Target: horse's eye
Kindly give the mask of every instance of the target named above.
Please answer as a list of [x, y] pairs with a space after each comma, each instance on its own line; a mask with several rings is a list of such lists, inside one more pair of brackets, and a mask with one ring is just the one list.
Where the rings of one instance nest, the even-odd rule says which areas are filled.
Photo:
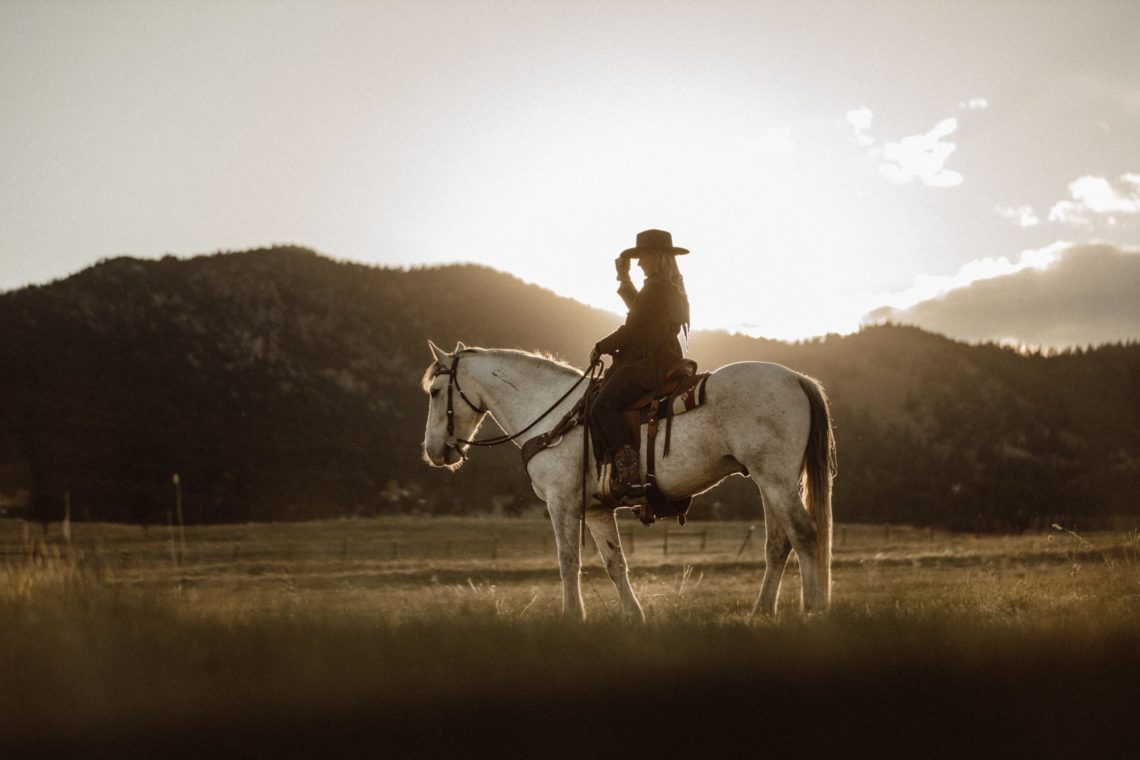
[[435, 388], [430, 391], [430, 396], [433, 398], [437, 397], [441, 389]]

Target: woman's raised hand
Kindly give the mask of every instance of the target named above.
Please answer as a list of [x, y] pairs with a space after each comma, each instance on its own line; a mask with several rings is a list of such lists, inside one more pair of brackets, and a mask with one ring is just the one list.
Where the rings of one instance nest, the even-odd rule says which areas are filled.
[[614, 261], [619, 280], [622, 279], [630, 273], [630, 257], [623, 254], [618, 257]]

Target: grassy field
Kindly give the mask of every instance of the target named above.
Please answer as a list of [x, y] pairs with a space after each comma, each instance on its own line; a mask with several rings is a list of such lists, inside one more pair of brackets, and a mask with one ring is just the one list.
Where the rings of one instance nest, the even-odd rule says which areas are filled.
[[119, 754], [124, 751], [179, 756], [480, 756], [676, 755], [719, 750], [749, 756], [772, 751], [814, 751], [836, 756], [1103, 756], [1136, 741], [1140, 698], [1140, 540], [1135, 532], [974, 537], [891, 526], [837, 526], [833, 611], [806, 619], [798, 613], [799, 582], [794, 559], [784, 584], [779, 620], [750, 618], [761, 575], [762, 525], [693, 522], [683, 528], [622, 523], [633, 581], [650, 621], [641, 626], [618, 619], [616, 595], [591, 547], [582, 584], [590, 620], [575, 626], [559, 621], [561, 593], [550, 528], [544, 520], [390, 518], [297, 524], [190, 527], [185, 531], [96, 524], [40, 527], [0, 520], [0, 757]]

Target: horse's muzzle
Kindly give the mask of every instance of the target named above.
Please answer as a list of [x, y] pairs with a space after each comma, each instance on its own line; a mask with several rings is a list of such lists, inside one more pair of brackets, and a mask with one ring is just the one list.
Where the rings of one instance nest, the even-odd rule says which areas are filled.
[[450, 436], [445, 441], [444, 460], [447, 465], [452, 465], [467, 460], [468, 456], [468, 446], [457, 441], [454, 436]]
[[432, 466], [441, 467], [453, 467], [467, 460], [467, 446], [457, 441], [454, 436], [450, 436], [437, 448], [430, 448], [425, 444], [424, 450], [426, 459]]

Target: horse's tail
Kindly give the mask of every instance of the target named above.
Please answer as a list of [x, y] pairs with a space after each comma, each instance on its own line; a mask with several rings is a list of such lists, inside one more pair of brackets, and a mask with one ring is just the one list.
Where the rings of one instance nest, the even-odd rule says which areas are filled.
[[832, 482], [836, 472], [836, 453], [828, 400], [823, 388], [819, 382], [809, 377], [801, 375], [799, 382], [808, 398], [810, 406], [810, 430], [801, 470], [802, 483], [806, 491], [804, 501], [814, 521], [817, 534], [817, 558], [821, 584], [828, 600], [830, 600], [831, 576], [832, 514]]

